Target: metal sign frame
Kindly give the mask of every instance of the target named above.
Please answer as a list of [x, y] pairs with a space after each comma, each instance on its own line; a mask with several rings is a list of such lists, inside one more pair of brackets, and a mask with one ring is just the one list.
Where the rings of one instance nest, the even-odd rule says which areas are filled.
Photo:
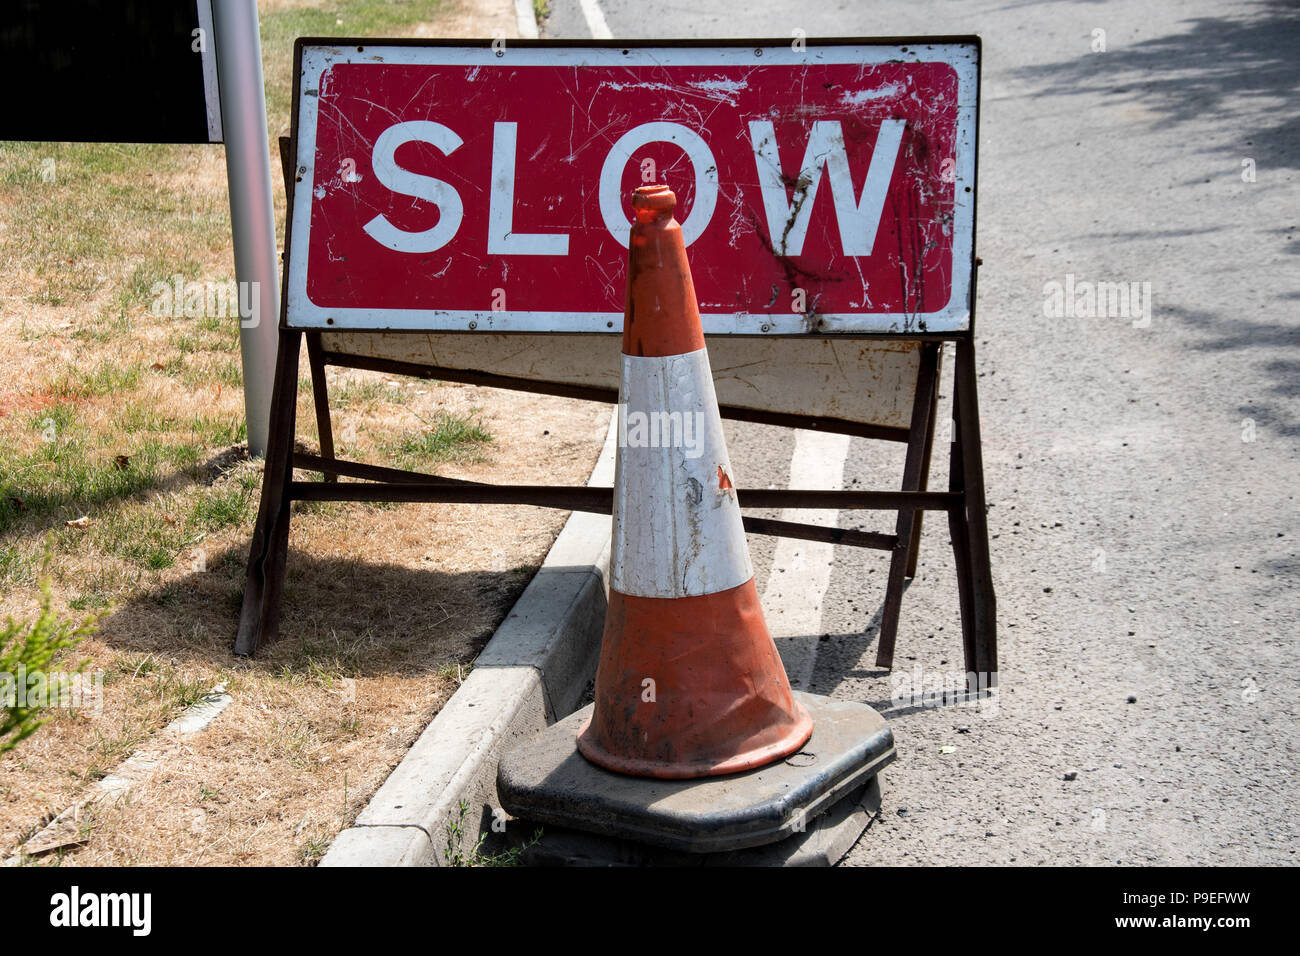
[[[997, 684], [996, 613], [988, 547], [973, 335], [976, 265], [972, 240], [968, 327], [951, 331], [898, 333], [863, 331], [826, 335], [859, 339], [911, 339], [923, 343], [908, 429], [787, 412], [721, 408], [722, 416], [907, 443], [901, 491], [738, 489], [741, 507], [896, 511], [896, 531], [892, 535], [746, 516], [746, 531], [890, 551], [891, 559], [877, 652], [877, 666], [891, 667], [905, 579], [914, 575], [923, 512], [946, 512], [957, 573], [966, 670], [981, 675], [981, 687]], [[322, 331], [337, 337], [375, 330], [304, 328], [289, 325], [287, 285], [297, 247], [292, 240], [294, 192], [303, 181], [298, 141], [301, 86], [296, 79], [293, 140], [280, 140], [289, 203], [280, 338], [271, 411], [271, 430], [259, 509], [252, 537], [235, 653], [246, 657], [278, 635], [293, 500], [519, 504], [609, 514], [613, 489], [581, 486], [499, 485], [454, 479], [337, 459], [334, 451], [325, 372], [327, 364], [607, 402], [617, 402], [617, 391], [502, 376], [489, 369], [450, 369], [324, 350]], [[946, 491], [926, 490], [937, 411], [940, 345], [955, 342], [953, 434], [949, 450], [949, 485]], [[321, 454], [294, 451], [300, 346], [306, 337]], [[640, 47], [772, 47], [774, 41], [726, 41], [627, 42], [511, 41], [527, 48], [618, 50]], [[978, 37], [809, 40], [809, 48], [873, 44], [907, 46], [957, 42], [979, 46]], [[490, 51], [491, 41], [419, 41], [381, 44], [434, 47], [468, 46]], [[298, 39], [295, 62], [307, 45], [366, 47], [372, 41]], [[296, 481], [295, 469], [320, 473], [325, 481]], [[974, 229], [976, 168], [970, 170], [972, 235]]]

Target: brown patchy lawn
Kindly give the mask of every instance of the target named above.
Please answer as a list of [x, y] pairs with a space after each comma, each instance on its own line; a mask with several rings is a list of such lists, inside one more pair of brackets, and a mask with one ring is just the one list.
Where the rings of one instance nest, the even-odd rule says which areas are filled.
[[[139, 747], [156, 745], [160, 728], [222, 683], [234, 701], [206, 731], [175, 748], [126, 802], [96, 805], [79, 818], [81, 842], [29, 862], [95, 864], [289, 864], [314, 862], [365, 803], [448, 696], [542, 559], [564, 519], [563, 513], [504, 507], [301, 504], [295, 509], [281, 641], [248, 663], [230, 655], [260, 482], [259, 463], [246, 460], [237, 320], [220, 316], [173, 318], [151, 313], [154, 282], [222, 282], [233, 277], [223, 155], [219, 148], [0, 143], [0, 397], [0, 614], [31, 617], [46, 543], [56, 608], [67, 615], [101, 612], [100, 630], [75, 652], [105, 679], [100, 713], [56, 712], [51, 722], [0, 761], [0, 856], [6, 856]], [[578, 483], [585, 479], [599, 451], [609, 410], [584, 403], [340, 370], [330, 380], [340, 455], [490, 481]], [[357, 1], [329, 4], [262, 0], [271, 135], [288, 129], [290, 47], [296, 34], [489, 35], [498, 27], [512, 32], [509, 4]], [[312, 449], [318, 440], [307, 391], [300, 400], [298, 439]]]

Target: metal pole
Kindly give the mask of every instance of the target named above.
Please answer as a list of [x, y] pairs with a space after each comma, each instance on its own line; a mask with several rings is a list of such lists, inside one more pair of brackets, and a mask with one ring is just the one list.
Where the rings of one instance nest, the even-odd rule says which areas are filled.
[[236, 279], [240, 290], [241, 320], [240, 339], [249, 453], [254, 456], [265, 456], [277, 346], [279, 283], [270, 158], [256, 0], [213, 0], [213, 27], [227, 165]]

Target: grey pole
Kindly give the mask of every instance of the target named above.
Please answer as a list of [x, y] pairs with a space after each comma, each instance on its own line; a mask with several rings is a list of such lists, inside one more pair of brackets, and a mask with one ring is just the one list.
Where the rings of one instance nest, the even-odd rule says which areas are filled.
[[256, 0], [213, 0], [213, 27], [228, 178], [236, 279], [240, 290], [241, 320], [240, 340], [249, 452], [254, 456], [265, 456], [269, 427], [269, 413], [277, 348], [279, 281], [269, 146]]

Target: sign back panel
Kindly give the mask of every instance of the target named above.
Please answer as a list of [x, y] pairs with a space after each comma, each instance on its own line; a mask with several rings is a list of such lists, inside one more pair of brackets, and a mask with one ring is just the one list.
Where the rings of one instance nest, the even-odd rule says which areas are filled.
[[631, 191], [642, 183], [665, 182], [675, 190], [706, 334], [953, 333], [970, 329], [979, 43], [973, 40], [721, 45], [510, 45], [505, 48], [300, 40], [296, 187], [291, 228], [285, 321], [296, 328], [526, 332], [614, 332], [621, 329]]
[[0, 140], [171, 143], [214, 143], [223, 141], [213, 42], [211, 0], [6, 0], [0, 7], [0, 86], [7, 91], [0, 117]]

